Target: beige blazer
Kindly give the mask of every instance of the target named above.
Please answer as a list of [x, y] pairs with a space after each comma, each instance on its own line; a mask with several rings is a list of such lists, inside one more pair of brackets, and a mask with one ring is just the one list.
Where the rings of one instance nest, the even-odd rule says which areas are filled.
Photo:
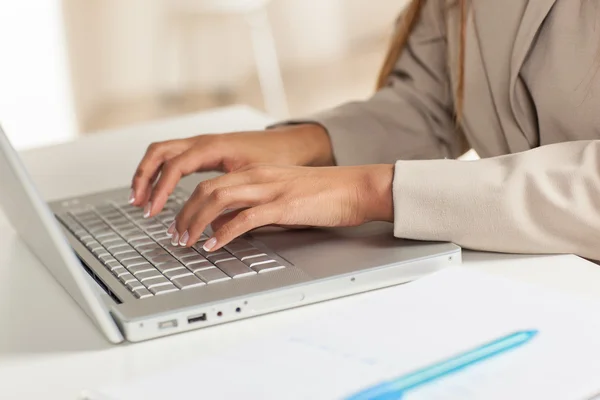
[[[451, 88], [456, 82], [458, 59], [458, 8], [446, 5], [447, 0], [428, 0], [406, 50], [401, 56], [389, 85], [367, 100], [348, 103], [322, 113], [288, 122], [314, 122], [323, 125], [330, 134], [337, 163], [343, 165], [396, 163], [393, 188], [395, 236], [412, 239], [450, 241], [471, 249], [517, 253], [573, 253], [600, 261], [600, 100], [600, 8], [594, 0], [472, 0], [467, 31], [464, 118], [461, 129], [456, 130], [453, 118], [454, 102]], [[483, 160], [461, 161], [454, 160], [470, 147], [477, 151]]]

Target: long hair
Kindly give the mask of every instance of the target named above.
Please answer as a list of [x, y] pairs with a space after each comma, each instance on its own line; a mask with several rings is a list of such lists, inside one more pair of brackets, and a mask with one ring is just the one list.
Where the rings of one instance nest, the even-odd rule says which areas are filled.
[[[377, 80], [377, 90], [384, 87], [406, 45], [412, 30], [419, 19], [423, 5], [428, 0], [411, 0], [398, 19], [396, 29], [393, 35], [386, 55]], [[459, 5], [461, 21], [460, 24], [460, 35], [458, 77], [455, 96], [455, 110], [457, 123], [460, 121], [463, 111], [464, 89], [464, 78], [465, 74], [464, 70], [465, 56], [466, 28], [467, 10], [467, 0], [457, 0]]]

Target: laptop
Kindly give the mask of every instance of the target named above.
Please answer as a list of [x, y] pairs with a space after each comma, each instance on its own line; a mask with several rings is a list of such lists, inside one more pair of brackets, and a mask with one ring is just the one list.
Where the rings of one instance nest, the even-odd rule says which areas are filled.
[[108, 339], [111, 343], [136, 342], [256, 316], [408, 282], [441, 269], [461, 262], [461, 247], [451, 243], [409, 241], [394, 238], [392, 223], [372, 223], [350, 228], [288, 230], [267, 227], [253, 231], [233, 241], [221, 251], [206, 254], [201, 243], [211, 232], [192, 248], [173, 247], [165, 231], [190, 194], [179, 186], [168, 201], [164, 211], [154, 218], [144, 219], [142, 210], [128, 204], [129, 187], [46, 203], [41, 197], [16, 152], [0, 127], [0, 206], [24, 242]]

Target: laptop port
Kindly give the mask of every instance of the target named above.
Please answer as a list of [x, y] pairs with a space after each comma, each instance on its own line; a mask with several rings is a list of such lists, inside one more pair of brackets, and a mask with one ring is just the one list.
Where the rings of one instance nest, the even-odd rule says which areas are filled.
[[170, 320], [161, 322], [160, 321], [158, 325], [159, 329], [164, 329], [173, 328], [177, 327], [178, 324], [176, 319], [172, 319], [174, 320]]
[[188, 323], [190, 324], [202, 321], [206, 321], [207, 320], [207, 316], [206, 313], [204, 313], [194, 316], [188, 317]]

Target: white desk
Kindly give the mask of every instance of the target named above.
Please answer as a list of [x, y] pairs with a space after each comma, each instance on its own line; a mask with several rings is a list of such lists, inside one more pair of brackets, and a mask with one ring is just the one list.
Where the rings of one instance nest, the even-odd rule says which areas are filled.
[[[171, 367], [179, 362], [205, 356], [244, 341], [360, 301], [369, 293], [198, 331], [133, 345], [110, 346], [83, 313], [24, 246], [0, 212], [0, 399], [75, 399], [83, 388], [93, 388], [141, 376], [148, 372]], [[269, 120], [264, 116], [246, 107], [233, 107], [212, 112], [184, 117], [87, 137], [72, 143], [26, 152], [23, 157], [42, 194], [49, 199], [120, 186], [129, 184], [131, 175], [148, 142], [209, 132], [262, 128]], [[519, 280], [539, 283], [588, 296], [600, 297], [600, 267], [573, 256], [541, 257], [504, 255], [464, 252], [464, 265]]]

